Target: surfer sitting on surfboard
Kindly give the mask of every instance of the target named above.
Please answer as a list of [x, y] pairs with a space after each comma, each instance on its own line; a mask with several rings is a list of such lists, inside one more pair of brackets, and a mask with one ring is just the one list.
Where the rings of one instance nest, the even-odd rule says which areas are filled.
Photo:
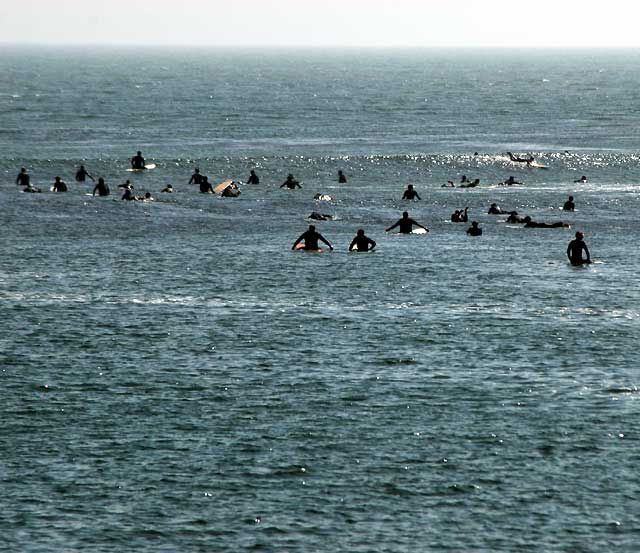
[[141, 151], [138, 151], [136, 155], [131, 158], [131, 168], [135, 170], [138, 170], [145, 169], [145, 160], [143, 156], [142, 158]]
[[52, 192], [67, 192], [68, 190], [66, 183], [63, 182], [59, 176], [55, 176], [55, 181], [51, 189]]
[[421, 200], [421, 199], [417, 191], [415, 190], [414, 189], [413, 185], [409, 184], [403, 194], [402, 199], [405, 200]]
[[401, 218], [394, 224], [385, 230], [386, 233], [395, 228], [399, 226], [399, 233], [404, 234], [409, 234], [412, 232], [413, 226], [416, 226], [423, 229], [427, 232], [430, 230], [417, 222], [408, 216], [408, 212], [404, 211]]
[[285, 187], [292, 190], [296, 188], [302, 188], [300, 184], [294, 177], [292, 174], [288, 174], [286, 181], [279, 187], [281, 188]]
[[373, 251], [376, 246], [376, 242], [365, 235], [364, 229], [358, 229], [357, 234], [352, 241], [349, 247], [349, 251], [357, 250], [358, 252], [362, 252]]
[[[584, 240], [584, 234], [581, 232], [576, 232], [576, 238], [570, 242], [567, 248], [567, 255], [572, 265], [578, 265], [589, 264], [591, 263], [589, 250]], [[586, 254], [586, 259], [583, 259], [582, 254], [583, 250]]]
[[333, 246], [319, 233], [315, 229], [315, 225], [309, 225], [308, 230], [303, 233], [294, 243], [291, 249], [295, 250], [298, 245], [299, 244], [304, 241], [304, 250], [319, 250], [318, 241], [319, 240], [326, 244], [330, 250], [333, 250]]

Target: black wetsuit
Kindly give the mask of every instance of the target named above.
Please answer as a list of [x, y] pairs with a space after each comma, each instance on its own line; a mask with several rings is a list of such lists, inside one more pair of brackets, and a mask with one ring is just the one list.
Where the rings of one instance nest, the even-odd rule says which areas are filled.
[[24, 173], [22, 172], [17, 175], [16, 180], [16, 184], [20, 186], [24, 186], [28, 187], [30, 183], [30, 177], [28, 173]]
[[[590, 254], [585, 242], [579, 239], [573, 239], [569, 244], [567, 250], [567, 255], [572, 265], [579, 265], [586, 264], [590, 263]], [[582, 253], [583, 249], [587, 255], [587, 259], [582, 259]]]
[[566, 211], [575, 211], [575, 204], [573, 201], [567, 200], [563, 206], [563, 210]]
[[93, 180], [94, 180], [92, 176], [83, 168], [82, 168], [77, 171], [77, 172], [75, 176], [75, 180], [78, 182], [85, 182], [87, 176]]
[[98, 183], [94, 188], [93, 193], [94, 197], [97, 191], [99, 196], [107, 196], [111, 193], [110, 192], [108, 185], [103, 181], [98, 181]]
[[404, 200], [413, 200], [415, 199], [422, 200], [416, 190], [412, 189], [408, 189], [404, 191], [402, 198]]
[[62, 181], [58, 181], [54, 183], [53, 187], [53, 191], [56, 192], [67, 192], [68, 188], [66, 184]]
[[145, 160], [141, 155], [137, 155], [131, 158], [131, 165], [133, 169], [144, 169], [145, 167]]
[[255, 173], [251, 173], [249, 178], [247, 182], [247, 184], [259, 184], [260, 182], [258, 175], [254, 172]]
[[386, 230], [389, 231], [396, 227], [399, 227], [399, 233], [406, 234], [411, 233], [414, 225], [423, 228], [421, 225], [411, 218], [404, 218], [404, 217], [399, 220], [393, 225]]
[[[351, 251], [355, 248], [358, 252], [366, 252], [374, 249], [377, 243], [365, 235], [357, 235], [352, 241], [349, 247], [349, 251]], [[369, 249], [369, 245], [371, 246]]]
[[332, 247], [330, 244], [321, 234], [314, 230], [307, 230], [300, 236], [296, 242], [296, 245], [304, 240], [304, 250], [319, 250], [318, 240], [322, 241], [326, 244], [331, 248]]
[[189, 184], [197, 184], [197, 185], [201, 184], [201, 183], [203, 179], [203, 175], [198, 172], [195, 172], [191, 177], [188, 183]]

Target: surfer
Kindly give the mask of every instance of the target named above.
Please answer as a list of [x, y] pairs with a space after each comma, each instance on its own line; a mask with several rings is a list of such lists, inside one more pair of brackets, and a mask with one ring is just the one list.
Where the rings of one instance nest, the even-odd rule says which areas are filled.
[[133, 189], [133, 186], [130, 180], [128, 178], [125, 182], [117, 186], [120, 188], [129, 188]]
[[319, 250], [318, 241], [320, 240], [328, 246], [330, 250], [333, 250], [333, 246], [319, 233], [315, 229], [315, 225], [309, 225], [308, 230], [303, 233], [294, 243], [291, 249], [295, 250], [297, 245], [303, 241], [304, 241], [304, 250]]
[[[571, 264], [575, 266], [591, 263], [590, 257], [590, 253], [586, 244], [584, 241], [584, 234], [581, 232], [576, 232], [574, 240], [570, 241], [567, 248], [567, 255]], [[583, 250], [586, 254], [586, 259], [583, 259], [582, 254]]]
[[506, 221], [508, 223], [515, 224], [513, 223], [522, 224], [526, 222], [526, 220], [525, 222], [526, 217], [519, 217], [517, 211], [512, 211]]
[[460, 182], [461, 184], [468, 183], [470, 182], [466, 175], [462, 175]]
[[319, 201], [331, 201], [335, 198], [327, 194], [316, 193], [314, 196], [314, 200]]
[[477, 187], [480, 183], [480, 179], [477, 178], [472, 182], [468, 180], [467, 179], [466, 184], [462, 184], [458, 187], [461, 188], [470, 188]]
[[284, 188], [285, 187], [291, 190], [295, 189], [296, 187], [298, 188], [302, 188], [298, 181], [297, 181], [291, 173], [287, 177], [286, 181], [280, 186], [280, 188]]
[[376, 242], [365, 235], [364, 229], [359, 229], [356, 235], [352, 241], [349, 247], [349, 251], [353, 251], [354, 247], [358, 252], [362, 252], [373, 251], [376, 246]]
[[568, 200], [564, 203], [563, 207], [563, 211], [575, 211], [575, 205], [573, 196], [569, 196]]
[[131, 158], [131, 168], [137, 170], [145, 169], [145, 160], [141, 153], [141, 151], [137, 151], [137, 154]]
[[80, 169], [76, 172], [75, 179], [78, 182], [85, 182], [87, 176], [88, 177], [93, 181], [95, 181], [95, 179], [86, 170], [84, 166], [85, 165], [80, 165]]
[[342, 183], [347, 183], [347, 179], [342, 170], [338, 170], [338, 183], [344, 184]]
[[526, 216], [523, 221], [525, 228], [562, 228], [560, 227], [569, 228], [570, 225], [560, 221], [553, 223], [548, 223], [536, 222], [532, 220], [530, 216]]
[[134, 201], [138, 199], [133, 195], [133, 191], [131, 187], [125, 187], [122, 195], [121, 200]]
[[199, 183], [199, 187], [200, 193], [214, 193], [213, 187], [206, 176], [202, 176]]
[[583, 175], [580, 179], [576, 180], [574, 180], [574, 183], [579, 183], [583, 184], [587, 183], [587, 177]]
[[455, 187], [454, 181], [448, 180], [446, 184], [441, 185], [441, 187]]
[[52, 187], [52, 192], [67, 192], [68, 190], [67, 184], [63, 182], [59, 176], [55, 176], [55, 181]]
[[429, 229], [415, 221], [415, 220], [409, 217], [408, 212], [404, 211], [402, 215], [402, 218], [384, 231], [387, 232], [399, 226], [399, 233], [404, 234], [408, 234], [412, 232], [413, 226], [424, 229], [428, 233]]
[[413, 185], [409, 184], [403, 194], [402, 199], [405, 200], [421, 200], [421, 199], [417, 191], [415, 191]]
[[30, 176], [27, 172], [27, 169], [23, 167], [20, 171], [16, 178], [16, 184], [20, 186], [23, 186], [28, 187], [30, 184]]
[[468, 220], [468, 215], [467, 213], [469, 208], [467, 207], [466, 206], [464, 210], [455, 210], [454, 212], [451, 216], [451, 222], [457, 223], [460, 222], [467, 222]]
[[260, 183], [260, 180], [254, 169], [250, 169], [250, 175], [247, 181], [247, 184], [254, 184], [256, 185]]
[[192, 184], [200, 185], [204, 176], [200, 174], [200, 172], [199, 168], [195, 168], [194, 172], [191, 177], [188, 183], [188, 184]]
[[161, 190], [161, 193], [173, 193], [174, 191], [174, 190], [171, 184], [167, 184], [165, 188]]
[[508, 176], [510, 177], [501, 184], [509, 186], [514, 185], [518, 185], [522, 184], [522, 183], [515, 180], [514, 176]]
[[230, 198], [238, 197], [241, 193], [236, 183], [232, 182], [230, 185], [225, 188], [224, 189], [221, 194], [221, 197], [232, 197]]
[[332, 215], [328, 214], [324, 214], [317, 212], [313, 211], [308, 217], [310, 219], [324, 221], [329, 220], [333, 220], [334, 218]]
[[514, 154], [510, 152], [506, 152], [512, 162], [515, 162], [526, 163], [528, 166], [535, 161], [533, 155], [528, 158], [523, 158], [519, 156], [514, 156]]
[[477, 225], [479, 225], [477, 221], [473, 221], [471, 227], [467, 229], [466, 234], [470, 235], [471, 236], [478, 236], [482, 235], [482, 229]]
[[104, 178], [100, 177], [98, 180], [98, 182], [95, 186], [93, 190], [93, 196], [95, 196], [97, 191], [99, 196], [107, 196], [111, 193], [110, 192], [108, 185], [105, 183]]

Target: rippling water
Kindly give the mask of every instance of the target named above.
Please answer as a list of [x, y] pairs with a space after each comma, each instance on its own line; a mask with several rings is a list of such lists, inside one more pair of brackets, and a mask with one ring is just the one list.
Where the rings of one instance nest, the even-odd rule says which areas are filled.
[[[44, 51], [10, 49], [0, 54], [0, 209], [4, 239], [0, 242], [1, 392], [3, 419], [0, 469], [3, 494], [1, 524], [6, 551], [585, 551], [637, 551], [640, 535], [637, 423], [639, 317], [637, 216], [640, 206], [638, 52], [419, 52]], [[196, 164], [214, 183], [229, 178], [245, 180], [254, 167], [263, 183], [244, 187], [238, 200], [205, 196], [186, 184]], [[337, 217], [316, 226], [337, 248], [333, 253], [314, 255], [289, 251], [313, 210]], [[526, 229], [485, 213], [492, 202], [544, 221], [564, 220], [572, 229]], [[13, 181], [21, 165], [44, 190], [58, 174], [71, 186], [69, 194], [23, 194]], [[576, 229], [584, 231], [596, 265], [575, 269], [566, 263], [565, 248]], [[404, 209], [432, 230], [427, 236], [384, 234]], [[92, 186], [72, 182], [79, 163], [111, 184], [111, 198], [91, 198]], [[152, 203], [120, 202], [116, 186], [127, 178], [160, 200]], [[480, 239], [465, 236], [467, 225], [448, 222], [452, 210], [468, 206], [485, 231]], [[379, 243], [374, 254], [348, 254], [347, 245], [360, 226]], [[527, 169], [509, 162], [504, 151], [533, 152], [547, 170]], [[123, 171], [137, 148], [158, 168], [136, 176]], [[446, 189], [440, 185], [463, 174], [482, 181], [477, 189]], [[407, 183], [414, 183], [423, 200], [409, 205], [399, 199]], [[302, 192], [277, 188], [289, 171], [303, 182]], [[577, 212], [564, 214], [560, 208], [570, 193], [576, 197]], [[519, 187], [496, 186], [510, 174], [525, 183]], [[316, 191], [336, 197], [330, 202], [313, 201]], [[169, 182], [178, 190], [171, 197], [158, 193]], [[338, 168], [348, 174], [348, 185], [335, 182]], [[589, 184], [572, 183], [584, 173]]]

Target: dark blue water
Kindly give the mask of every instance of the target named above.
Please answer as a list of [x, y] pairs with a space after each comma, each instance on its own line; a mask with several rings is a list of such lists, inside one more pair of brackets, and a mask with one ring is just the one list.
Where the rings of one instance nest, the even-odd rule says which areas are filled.
[[[638, 52], [309, 51], [7, 50], [0, 53], [0, 221], [0, 315], [5, 326], [0, 342], [2, 538], [6, 551], [458, 551], [635, 552], [640, 542], [637, 343], [640, 337], [637, 240], [640, 202]], [[245, 181], [252, 167], [262, 178], [259, 186], [242, 185], [238, 199], [199, 194], [187, 181], [196, 165], [216, 183], [228, 178]], [[314, 210], [336, 217], [316, 225], [336, 250], [317, 255], [289, 251]], [[565, 221], [571, 228], [527, 229], [486, 213], [491, 202], [544, 222]], [[586, 269], [568, 266], [564, 250], [577, 229], [584, 232], [595, 263]], [[432, 230], [428, 235], [397, 236], [383, 232], [405, 210]], [[92, 185], [72, 181], [80, 162], [111, 185], [110, 198], [91, 197]], [[451, 211], [466, 207], [485, 232], [479, 239], [465, 235], [467, 224], [450, 223]], [[376, 253], [346, 253], [358, 227], [378, 242]], [[136, 195], [151, 191], [156, 202], [122, 202], [116, 186], [131, 178]], [[158, 167], [141, 175], [124, 171], [136, 149]], [[25, 194], [14, 180], [23, 165], [44, 194]], [[506, 150], [532, 155], [549, 169], [532, 169], [509, 161]], [[440, 188], [463, 174], [482, 181], [475, 189]], [[423, 199], [410, 204], [399, 199], [406, 184], [413, 183]], [[57, 174], [70, 185], [67, 195], [47, 192]], [[278, 188], [290, 171], [304, 187], [293, 192]], [[560, 211], [569, 194], [575, 197], [577, 212]], [[524, 185], [497, 186], [511, 174]], [[312, 199], [317, 191], [335, 197], [327, 203]], [[337, 169], [345, 170], [349, 184], [337, 184]], [[177, 189], [173, 196], [159, 193], [168, 182]], [[572, 182], [587, 174], [587, 185]]]

